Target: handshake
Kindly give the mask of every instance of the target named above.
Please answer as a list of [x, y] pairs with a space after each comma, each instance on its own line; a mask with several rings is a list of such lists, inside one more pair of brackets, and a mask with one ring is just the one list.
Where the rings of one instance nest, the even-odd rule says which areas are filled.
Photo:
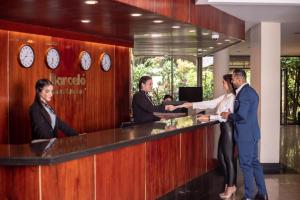
[[167, 105], [165, 106], [165, 110], [170, 111], [174, 111], [175, 109], [182, 108], [188, 108], [192, 107], [192, 103], [188, 102], [185, 103], [180, 105], [175, 106], [173, 105]]

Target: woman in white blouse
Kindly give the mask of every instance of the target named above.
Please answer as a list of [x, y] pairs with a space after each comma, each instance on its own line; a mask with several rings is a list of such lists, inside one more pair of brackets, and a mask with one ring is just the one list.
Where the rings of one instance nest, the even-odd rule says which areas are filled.
[[[233, 112], [233, 108], [235, 99], [235, 91], [232, 84], [232, 74], [227, 74], [223, 76], [223, 87], [225, 91], [225, 94], [215, 99], [209, 101], [197, 102], [190, 103], [190, 102], [185, 103], [179, 107], [191, 108], [197, 109], [216, 109], [215, 114], [211, 115], [202, 115], [198, 118], [200, 121], [217, 120], [221, 122], [220, 125], [221, 133], [218, 145], [218, 159], [222, 167], [224, 173], [225, 179], [225, 191], [219, 195], [222, 198], [230, 198], [236, 191], [236, 185], [235, 187], [236, 179], [236, 168], [234, 156], [234, 147], [233, 130], [233, 126], [231, 122], [228, 122], [219, 115], [223, 112], [229, 112], [227, 111]], [[173, 109], [176, 107], [168, 109]]]

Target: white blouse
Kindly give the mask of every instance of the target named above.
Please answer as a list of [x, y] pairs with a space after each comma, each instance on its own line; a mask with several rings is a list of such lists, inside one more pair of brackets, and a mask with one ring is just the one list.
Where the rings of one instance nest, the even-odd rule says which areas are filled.
[[233, 112], [234, 107], [235, 95], [234, 96], [231, 92], [230, 94], [226, 94], [219, 97], [215, 99], [208, 101], [196, 102], [192, 103], [193, 107], [193, 109], [213, 109], [217, 108], [216, 111], [215, 115], [210, 115], [210, 119], [213, 120], [217, 120], [221, 122], [226, 122], [227, 120], [222, 118], [220, 115], [223, 112], [228, 112], [230, 109], [230, 112]]

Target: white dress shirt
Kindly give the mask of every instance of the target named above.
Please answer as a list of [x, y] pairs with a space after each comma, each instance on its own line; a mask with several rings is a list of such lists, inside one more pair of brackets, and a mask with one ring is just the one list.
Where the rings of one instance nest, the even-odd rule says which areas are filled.
[[230, 109], [230, 112], [233, 112], [234, 108], [235, 95], [231, 93], [230, 94], [226, 94], [219, 97], [215, 99], [208, 101], [196, 102], [192, 103], [193, 110], [194, 109], [213, 109], [217, 108], [216, 111], [215, 115], [210, 115], [210, 119], [213, 120], [217, 120], [221, 122], [226, 122], [227, 120], [222, 118], [220, 115], [223, 112], [228, 112]]

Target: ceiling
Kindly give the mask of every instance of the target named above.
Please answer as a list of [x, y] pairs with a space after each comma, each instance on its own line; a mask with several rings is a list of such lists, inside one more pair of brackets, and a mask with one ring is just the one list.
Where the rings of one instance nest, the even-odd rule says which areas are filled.
[[[0, 15], [0, 19], [10, 21], [53, 28], [99, 36], [117, 41], [134, 41], [134, 48], [133, 53], [136, 55], [195, 55], [204, 56], [232, 45], [240, 41], [240, 40], [219, 34], [219, 40], [212, 40], [212, 32], [192, 25], [184, 23], [144, 10], [118, 2], [109, 0], [99, 0], [97, 4], [92, 5], [86, 4], [84, 0], [72, 0], [71, 4], [69, 0], [43, 0], [39, 1], [29, 0], [18, 0], [8, 1], [1, 0]], [[142, 16], [132, 17], [132, 13], [138, 13]], [[153, 20], [161, 20], [164, 22], [154, 24]]]
[[[251, 3], [251, 0], [248, 0], [248, 3], [240, 3], [243, 1], [235, 0], [225, 0], [228, 2], [225, 4], [219, 2], [222, 0], [210, 0], [213, 6], [221, 10], [239, 18], [245, 21], [246, 41], [239, 44], [235, 45], [230, 48], [230, 55], [250, 55], [250, 42], [249, 33], [248, 33], [253, 26], [263, 21], [270, 22], [281, 22], [281, 55], [300, 55], [300, 0], [288, 0], [284, 1], [274, 0], [264, 0], [260, 1], [252, 0], [252, 2], [260, 2], [258, 3]], [[207, 0], [199, 0], [196, 2], [202, 4], [209, 1]]]

